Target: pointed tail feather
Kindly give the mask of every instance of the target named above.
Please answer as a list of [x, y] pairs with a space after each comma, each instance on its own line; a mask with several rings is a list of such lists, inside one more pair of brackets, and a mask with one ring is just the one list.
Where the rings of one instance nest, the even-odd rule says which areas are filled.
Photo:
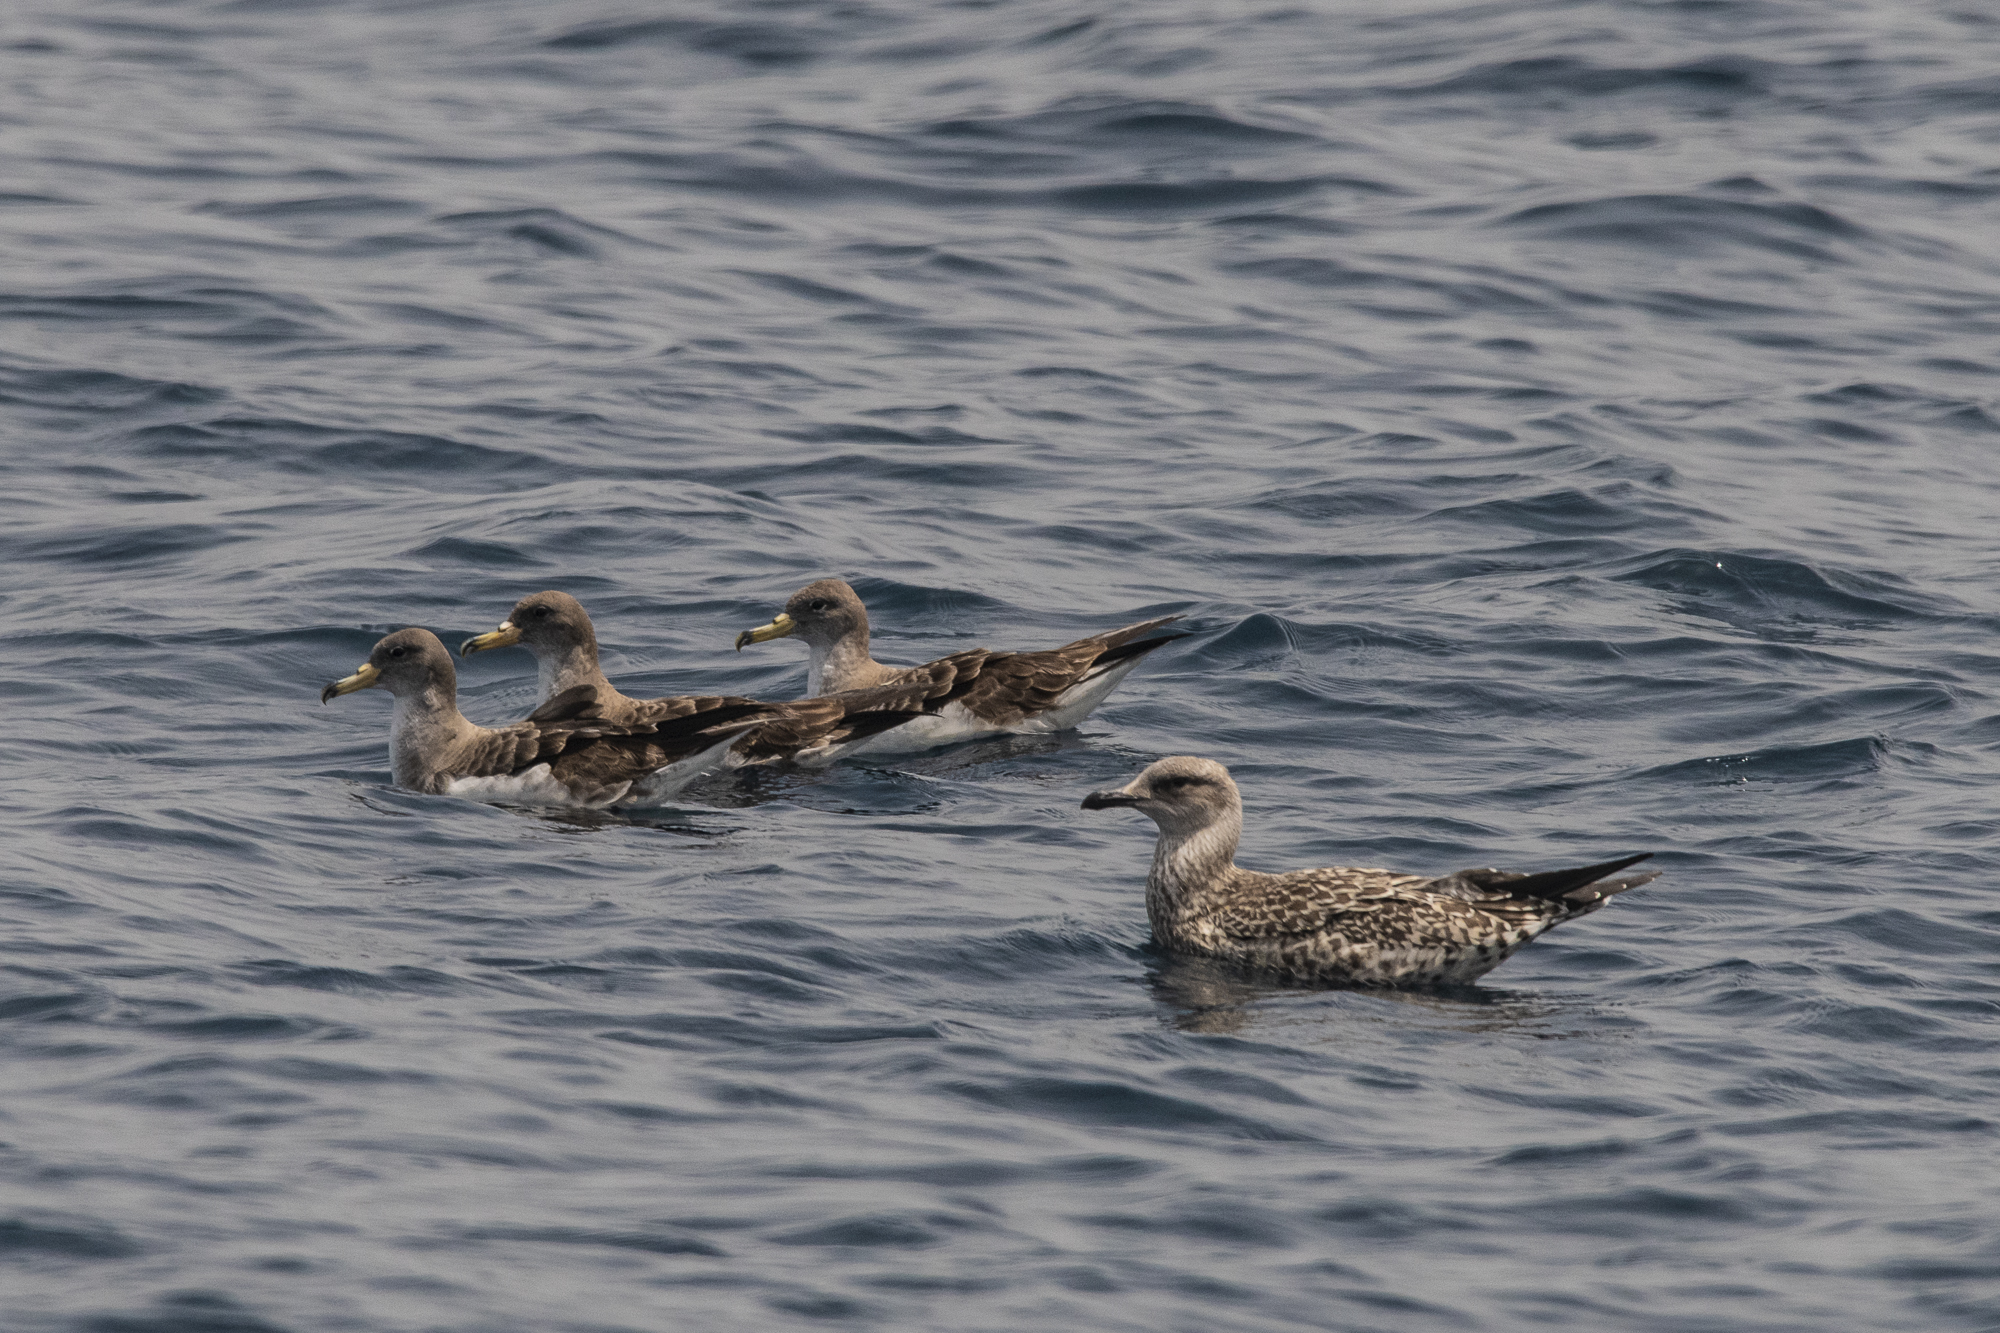
[[1650, 858], [1651, 852], [1617, 860], [1584, 867], [1536, 873], [1505, 881], [1494, 886], [1517, 898], [1562, 899], [1568, 901], [1591, 901], [1647, 881], [1658, 874], [1634, 877], [1634, 882], [1620, 884], [1615, 888], [1600, 883], [1616, 872]]
[[1125, 642], [1112, 647], [1099, 655], [1092, 663], [1086, 679], [1099, 675], [1108, 668], [1142, 656], [1168, 643], [1191, 636], [1191, 632], [1179, 632], [1142, 640]]
[[[1176, 614], [1135, 623], [1091, 638], [1105, 643], [1107, 652], [1114, 651], [1125, 647], [1145, 634], [1162, 626], [1186, 619], [1184, 614]], [[1162, 643], [1169, 640], [1164, 638], [1157, 641]], [[1170, 637], [1186, 637], [1178, 634]]]
[[1619, 879], [1601, 880], [1574, 890], [1564, 896], [1567, 901], [1596, 901], [1652, 882], [1662, 875], [1663, 871], [1655, 870]]
[[1444, 876], [1424, 886], [1427, 891], [1476, 901], [1480, 897], [1506, 896], [1514, 898], [1589, 903], [1657, 879], [1659, 872], [1649, 872], [1619, 880], [1607, 878], [1620, 870], [1650, 858], [1651, 852], [1595, 865], [1530, 874], [1489, 869], [1468, 869]]

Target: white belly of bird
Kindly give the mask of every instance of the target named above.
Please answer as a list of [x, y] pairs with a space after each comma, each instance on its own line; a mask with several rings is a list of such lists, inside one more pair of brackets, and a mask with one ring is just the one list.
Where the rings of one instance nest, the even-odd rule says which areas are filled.
[[1123, 661], [1070, 687], [1046, 710], [1010, 725], [998, 725], [980, 718], [957, 702], [948, 704], [936, 714], [911, 721], [842, 750], [842, 757], [909, 753], [997, 734], [1043, 734], [1069, 729], [1083, 721], [1139, 663], [1137, 658]]
[[582, 799], [567, 785], [554, 777], [549, 764], [543, 763], [514, 774], [482, 777], [463, 777], [454, 779], [446, 789], [448, 795], [493, 803], [526, 806], [569, 806], [610, 804], [610, 800], [588, 801]]
[[609, 807], [632, 808], [660, 804], [674, 797], [694, 781], [723, 766], [738, 736], [733, 734], [697, 753], [659, 769], [635, 781], [580, 791], [555, 777], [546, 762], [514, 774], [488, 777], [455, 778], [445, 791], [450, 795], [494, 803], [526, 806]]

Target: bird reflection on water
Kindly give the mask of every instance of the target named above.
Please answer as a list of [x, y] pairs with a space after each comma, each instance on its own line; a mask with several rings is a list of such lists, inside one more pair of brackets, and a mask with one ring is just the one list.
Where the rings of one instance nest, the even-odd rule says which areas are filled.
[[1235, 1035], [1260, 1027], [1338, 1024], [1338, 1036], [1351, 1040], [1357, 1027], [1393, 1022], [1397, 1032], [1409, 1029], [1412, 1009], [1430, 1012], [1434, 1027], [1461, 1033], [1502, 1033], [1545, 1039], [1605, 1035], [1600, 1024], [1581, 1021], [1579, 1006], [1541, 994], [1475, 985], [1411, 989], [1299, 985], [1259, 979], [1255, 973], [1209, 958], [1154, 952], [1144, 981], [1175, 1031], [1210, 1035]]

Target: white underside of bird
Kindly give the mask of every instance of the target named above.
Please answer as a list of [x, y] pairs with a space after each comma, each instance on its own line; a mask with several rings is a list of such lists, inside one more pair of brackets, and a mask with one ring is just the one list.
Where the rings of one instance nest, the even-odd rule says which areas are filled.
[[446, 789], [446, 794], [490, 803], [521, 806], [588, 808], [642, 808], [667, 802], [700, 778], [728, 766], [731, 748], [740, 737], [740, 731], [735, 731], [703, 750], [659, 769], [638, 780], [582, 795], [554, 776], [548, 763], [542, 763], [511, 775], [455, 778]]
[[1052, 733], [1075, 727], [1094, 711], [1128, 674], [1139, 665], [1139, 658], [1124, 659], [1070, 687], [1045, 711], [1013, 724], [998, 724], [978, 716], [958, 702], [949, 703], [937, 713], [911, 721], [856, 744], [842, 756], [861, 752], [876, 755], [913, 753], [963, 741], [998, 735], [1031, 735]]

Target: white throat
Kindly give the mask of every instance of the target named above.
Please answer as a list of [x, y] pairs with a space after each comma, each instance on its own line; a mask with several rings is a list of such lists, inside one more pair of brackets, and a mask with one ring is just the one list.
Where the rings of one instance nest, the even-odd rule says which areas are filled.
[[850, 635], [830, 645], [807, 641], [809, 651], [807, 694], [813, 696], [876, 684], [883, 670], [874, 664], [865, 641], [857, 634]]
[[562, 664], [558, 656], [537, 654], [537, 686], [539, 699], [544, 702], [554, 697], [563, 688], [559, 685]]
[[592, 656], [579, 646], [566, 652], [536, 652], [538, 701], [546, 702], [561, 693], [582, 684], [595, 684], [602, 690], [608, 689], [608, 685]]
[[455, 737], [456, 723], [463, 723], [454, 705], [443, 700], [434, 686], [427, 686], [420, 695], [395, 695], [390, 736], [390, 755], [393, 775], [397, 785], [421, 790], [429, 774], [426, 756], [434, 760]]
[[821, 644], [808, 642], [809, 659], [806, 695], [813, 698], [822, 694], [826, 663], [830, 650]]

